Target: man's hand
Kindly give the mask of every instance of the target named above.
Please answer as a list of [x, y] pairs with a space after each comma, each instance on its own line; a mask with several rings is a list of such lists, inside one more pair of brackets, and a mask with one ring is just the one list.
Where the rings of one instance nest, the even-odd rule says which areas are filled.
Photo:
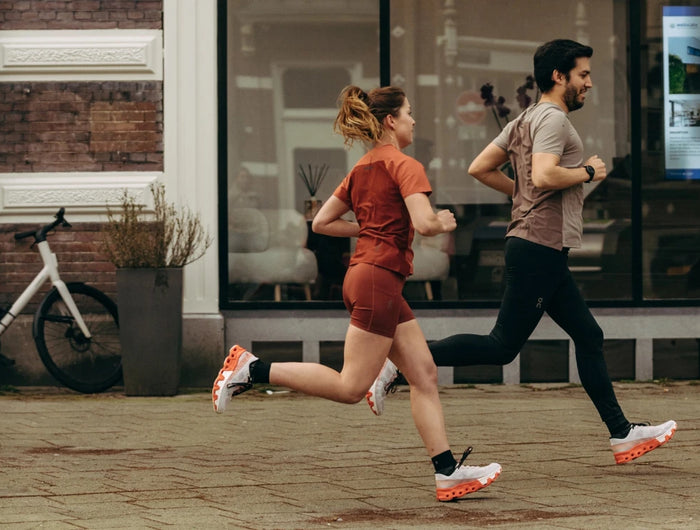
[[604, 180], [607, 176], [607, 172], [605, 164], [596, 154], [585, 161], [584, 165], [588, 165], [592, 166], [595, 170], [593, 181], [599, 181]]

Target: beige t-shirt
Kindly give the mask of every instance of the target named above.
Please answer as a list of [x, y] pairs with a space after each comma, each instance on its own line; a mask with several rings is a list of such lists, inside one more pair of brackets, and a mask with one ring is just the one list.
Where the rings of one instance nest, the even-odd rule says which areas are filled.
[[515, 236], [559, 250], [564, 247], [576, 248], [581, 246], [583, 198], [583, 184], [578, 184], [562, 190], [542, 190], [533, 185], [531, 176], [532, 170], [532, 153], [550, 153], [560, 157], [559, 166], [567, 168], [581, 167], [583, 163], [583, 144], [565, 112], [555, 104], [544, 102], [528, 108], [515, 119], [509, 122], [493, 143], [508, 152], [515, 174], [515, 184], [512, 209], [512, 218], [505, 237]]

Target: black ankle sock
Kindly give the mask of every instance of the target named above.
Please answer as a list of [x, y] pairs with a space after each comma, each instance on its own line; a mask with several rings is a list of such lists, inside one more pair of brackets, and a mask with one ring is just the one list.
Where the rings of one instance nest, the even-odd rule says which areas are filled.
[[626, 437], [629, 433], [632, 427], [632, 425], [627, 421], [625, 421], [626, 424], [617, 426], [610, 428], [609, 426], [610, 436], [612, 438], [618, 438], [618, 439]]
[[270, 364], [265, 362], [258, 359], [250, 364], [250, 371], [251, 381], [254, 383], [269, 383]]
[[457, 466], [457, 462], [454, 457], [451, 451], [448, 450], [444, 452], [432, 457], [432, 462], [436, 473], [439, 473], [448, 476], [452, 474]]

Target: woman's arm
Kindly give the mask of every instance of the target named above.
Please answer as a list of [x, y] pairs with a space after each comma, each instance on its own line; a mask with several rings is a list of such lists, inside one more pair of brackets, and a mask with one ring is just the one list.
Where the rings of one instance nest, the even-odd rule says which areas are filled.
[[427, 196], [425, 193], [414, 193], [404, 198], [414, 229], [423, 236], [432, 236], [440, 233], [452, 231], [456, 228], [456, 221], [453, 213], [448, 210], [441, 210], [435, 214]]
[[312, 225], [312, 230], [316, 233], [338, 237], [356, 237], [359, 233], [359, 225], [355, 222], [351, 222], [340, 218], [349, 211], [348, 206], [334, 195], [332, 195], [321, 208], [314, 218]]

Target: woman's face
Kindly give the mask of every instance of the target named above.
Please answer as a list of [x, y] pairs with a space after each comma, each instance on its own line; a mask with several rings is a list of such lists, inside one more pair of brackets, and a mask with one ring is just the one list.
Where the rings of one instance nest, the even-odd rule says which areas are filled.
[[402, 149], [413, 142], [413, 133], [415, 122], [411, 113], [412, 112], [409, 100], [405, 97], [403, 104], [399, 110], [398, 116], [394, 118], [395, 122], [394, 131], [395, 137], [398, 143], [399, 148]]

